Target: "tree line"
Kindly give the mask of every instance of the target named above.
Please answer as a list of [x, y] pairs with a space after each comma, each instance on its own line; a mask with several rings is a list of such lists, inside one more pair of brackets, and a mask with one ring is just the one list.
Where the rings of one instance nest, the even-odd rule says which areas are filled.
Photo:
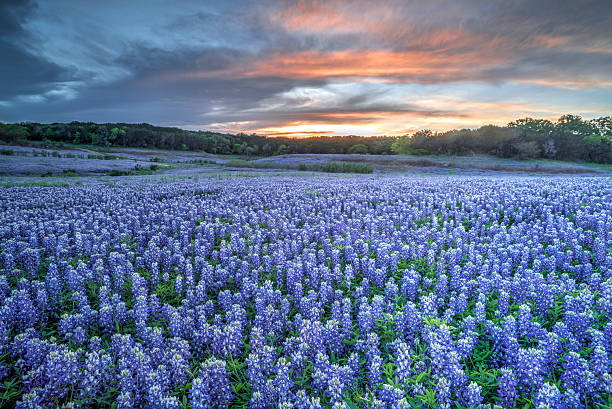
[[603, 163], [612, 163], [612, 117], [606, 117], [587, 120], [575, 115], [564, 115], [556, 121], [530, 118], [519, 119], [504, 126], [487, 125], [476, 129], [463, 129], [440, 132], [422, 130], [410, 135], [365, 137], [357, 136], [326, 136], [302, 138], [268, 137], [250, 133], [227, 134], [207, 131], [190, 131], [172, 127], [163, 127], [146, 124], [76, 122], [44, 124], [29, 122], [14, 124], [0, 124], [0, 140], [9, 143], [20, 143], [37, 142], [51, 146], [58, 143], [167, 149], [201, 151], [217, 154], [234, 154], [250, 156], [265, 156], [300, 153], [328, 154], [332, 153], [383, 154], [414, 154], [418, 155], [445, 154], [451, 155], [486, 154], [502, 157], [529, 158], [545, 158], [565, 160], [579, 160]]
[[391, 147], [396, 138], [391, 137], [364, 137], [354, 136], [294, 138], [280, 137], [267, 137], [251, 133], [228, 134], [206, 131], [192, 131], [171, 127], [163, 127], [142, 123], [142, 124], [77, 122], [45, 124], [27, 122], [16, 124], [0, 124], [0, 140], [9, 143], [19, 143], [33, 141], [51, 145], [59, 143], [148, 148], [201, 151], [217, 154], [235, 154], [251, 156], [260, 155], [266, 156], [295, 153], [351, 153], [374, 154], [393, 154]]
[[612, 163], [612, 117], [604, 117], [587, 120], [575, 115], [563, 115], [556, 122], [544, 119], [525, 118], [510, 122], [507, 126], [486, 125], [476, 129], [465, 129], [437, 132], [426, 130], [419, 131], [411, 135], [398, 138], [391, 147], [394, 152], [404, 154], [442, 154], [461, 155], [475, 153], [480, 153], [509, 158], [544, 158], [575, 161], [585, 161], [601, 163]]

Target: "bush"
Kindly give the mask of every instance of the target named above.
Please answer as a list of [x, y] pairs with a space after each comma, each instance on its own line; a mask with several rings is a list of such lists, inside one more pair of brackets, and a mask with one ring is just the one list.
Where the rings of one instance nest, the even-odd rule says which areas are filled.
[[539, 157], [541, 152], [540, 148], [535, 141], [527, 141], [523, 142], [519, 142], [512, 145], [516, 153], [516, 156], [521, 159], [534, 158]]
[[232, 167], [251, 167], [251, 166], [247, 161], [240, 159], [233, 159], [227, 162], [226, 162], [225, 166]]
[[431, 155], [431, 152], [425, 149], [420, 148], [416, 148], [408, 151], [408, 154], [413, 155], [420, 156], [424, 156]]
[[332, 162], [322, 166], [320, 170], [324, 172], [335, 173], [352, 173], [369, 174], [373, 173], [374, 169], [372, 165], [361, 164], [357, 163], [337, 162]]
[[357, 144], [352, 146], [348, 149], [347, 153], [352, 154], [368, 154], [368, 147], [364, 144]]
[[12, 150], [8, 149], [0, 149], [0, 155], [9, 156], [15, 155], [13, 154], [16, 153]]
[[6, 124], [0, 123], [0, 139], [9, 142], [13, 142], [22, 139], [27, 139], [29, 135], [28, 129], [23, 126], [15, 124]]

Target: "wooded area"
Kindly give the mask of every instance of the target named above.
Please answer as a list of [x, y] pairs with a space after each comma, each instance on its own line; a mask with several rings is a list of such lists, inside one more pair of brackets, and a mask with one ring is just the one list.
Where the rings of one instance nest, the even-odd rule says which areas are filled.
[[411, 135], [366, 137], [358, 136], [326, 136], [303, 138], [269, 137], [247, 133], [229, 134], [205, 131], [190, 131], [172, 127], [161, 127], [148, 124], [105, 123], [79, 122], [44, 124], [30, 122], [17, 124], [0, 124], [0, 140], [9, 143], [25, 143], [35, 141], [50, 145], [61, 143], [203, 151], [215, 154], [235, 154], [251, 156], [268, 156], [281, 154], [302, 153], [326, 154], [335, 153], [380, 154], [415, 154], [419, 155], [442, 154], [456, 155], [477, 154], [488, 154], [501, 157], [528, 158], [546, 158], [564, 160], [577, 160], [602, 163], [612, 163], [612, 118], [608, 116], [587, 121], [576, 115], [564, 115], [556, 121], [528, 118], [519, 119], [504, 126], [487, 125], [476, 129], [464, 129], [441, 132], [422, 130]]

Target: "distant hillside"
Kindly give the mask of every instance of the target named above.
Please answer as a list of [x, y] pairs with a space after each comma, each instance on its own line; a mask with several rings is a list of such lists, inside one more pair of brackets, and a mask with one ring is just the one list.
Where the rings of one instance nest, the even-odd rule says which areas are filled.
[[229, 134], [205, 131], [190, 131], [172, 127], [162, 127], [146, 124], [106, 123], [102, 124], [77, 122], [65, 123], [42, 124], [29, 122], [17, 124], [0, 124], [0, 140], [9, 143], [33, 141], [52, 143], [57, 142], [77, 144], [88, 144], [104, 146], [116, 146], [201, 151], [217, 154], [233, 154], [266, 156], [289, 153], [348, 153], [393, 154], [391, 147], [396, 138], [392, 137], [366, 137], [352, 136], [303, 138], [303, 139], [268, 137], [247, 133]]
[[326, 136], [296, 139], [292, 138], [270, 137], [247, 133], [229, 134], [205, 131], [191, 131], [170, 127], [162, 127], [145, 124], [107, 123], [103, 124], [78, 122], [45, 124], [34, 123], [0, 124], [0, 140], [9, 143], [26, 144], [33, 141], [51, 146], [58, 143], [151, 148], [192, 151], [201, 151], [217, 154], [234, 154], [250, 156], [269, 156], [283, 154], [375, 154], [454, 155], [485, 154], [501, 157], [523, 159], [536, 158], [603, 163], [612, 163], [612, 118], [608, 116], [587, 121], [576, 115], [564, 115], [556, 121], [528, 118], [519, 119], [504, 126], [485, 125], [477, 129], [466, 129], [437, 132], [423, 130], [411, 135], [370, 137], [352, 136]]

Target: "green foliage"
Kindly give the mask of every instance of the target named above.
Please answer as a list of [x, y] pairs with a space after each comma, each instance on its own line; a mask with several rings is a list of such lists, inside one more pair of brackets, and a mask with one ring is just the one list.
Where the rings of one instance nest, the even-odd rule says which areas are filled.
[[446, 154], [459, 155], [480, 153], [481, 154], [490, 154], [501, 157], [524, 159], [535, 158], [547, 158], [563, 160], [578, 160], [601, 163], [612, 163], [612, 118], [606, 117], [590, 120], [583, 120], [580, 116], [564, 115], [555, 122], [542, 119], [525, 118], [514, 121], [504, 127], [488, 125], [475, 129], [465, 129], [434, 133], [428, 130], [419, 131], [412, 135], [406, 135], [395, 140], [391, 148], [394, 153], [415, 155], [424, 154]]
[[518, 142], [512, 145], [516, 152], [515, 156], [521, 159], [534, 158], [540, 157], [541, 151], [539, 146], [536, 141], [524, 141], [522, 142]]
[[239, 159], [235, 159], [227, 162], [224, 166], [231, 167], [245, 168], [266, 169], [281, 169], [307, 171], [316, 171], [332, 173], [359, 173], [366, 174], [373, 173], [374, 169], [373, 166], [365, 164], [344, 162], [333, 162], [322, 165], [317, 164], [313, 165], [301, 164], [296, 166], [294, 165], [283, 165], [272, 162], [252, 161], [248, 161]]
[[61, 171], [62, 176], [76, 176], [77, 174], [77, 173], [76, 169], [65, 169]]
[[99, 124], [90, 122], [79, 122], [44, 124], [29, 122], [18, 124], [0, 124], [0, 139], [10, 143], [23, 140], [44, 142], [48, 146], [61, 143], [71, 143], [104, 146], [118, 146], [195, 151], [204, 151], [216, 154], [237, 154], [247, 156], [304, 153], [347, 153], [351, 147], [358, 145], [356, 153], [391, 154], [391, 145], [395, 139], [394, 137], [363, 137], [353, 136], [297, 138], [283, 137], [268, 138], [260, 135], [243, 133], [231, 134], [203, 131], [191, 131], [169, 127], [159, 127], [144, 123], [140, 124], [112, 123]]
[[115, 127], [111, 129], [111, 132], [109, 137], [109, 141], [113, 142], [116, 141], [119, 136], [125, 136], [126, 132], [124, 129], [121, 129], [117, 127]]
[[143, 167], [137, 164], [134, 168], [130, 170], [116, 169], [111, 170], [108, 174], [110, 176], [126, 176], [145, 175], [149, 175], [153, 174], [162, 169], [160, 165], [155, 164], [151, 164], [151, 165], [147, 167]]
[[358, 163], [338, 162], [334, 162], [323, 165], [320, 169], [324, 172], [337, 173], [356, 173], [369, 174], [373, 173], [373, 169], [372, 165], [362, 164]]
[[16, 183], [18, 182], [12, 183], [11, 182], [5, 183], [0, 183], [0, 186], [8, 188], [15, 187], [67, 187], [71, 185], [66, 182], [46, 182], [40, 181], [38, 182], [24, 182]]
[[45, 146], [57, 146], [63, 143], [74, 143], [107, 146], [122, 146], [209, 152], [215, 154], [229, 154], [249, 156], [259, 155], [264, 156], [307, 153], [318, 154], [340, 153], [369, 154], [406, 154], [417, 155], [444, 154], [448, 155], [489, 154], [502, 157], [529, 158], [545, 158], [565, 160], [578, 160], [602, 163], [612, 163], [612, 118], [608, 117], [586, 120], [574, 115], [564, 115], [555, 122], [543, 119], [526, 118], [518, 119], [505, 126], [486, 125], [476, 129], [464, 129], [441, 132], [421, 130], [413, 134], [399, 137], [390, 136], [362, 137], [352, 135], [330, 137], [326, 136], [302, 138], [279, 137], [271, 138], [254, 134], [226, 134], [204, 131], [191, 131], [175, 128], [140, 124], [79, 122], [44, 124], [34, 123], [0, 124], [0, 140], [7, 142], [40, 141]]
[[348, 149], [347, 153], [352, 154], [368, 154], [368, 147], [364, 144], [359, 143], [352, 146]]
[[24, 139], [28, 138], [29, 134], [28, 129], [24, 126], [16, 124], [6, 124], [0, 123], [0, 140], [8, 142], [12, 142], [16, 141], [20, 139]]

